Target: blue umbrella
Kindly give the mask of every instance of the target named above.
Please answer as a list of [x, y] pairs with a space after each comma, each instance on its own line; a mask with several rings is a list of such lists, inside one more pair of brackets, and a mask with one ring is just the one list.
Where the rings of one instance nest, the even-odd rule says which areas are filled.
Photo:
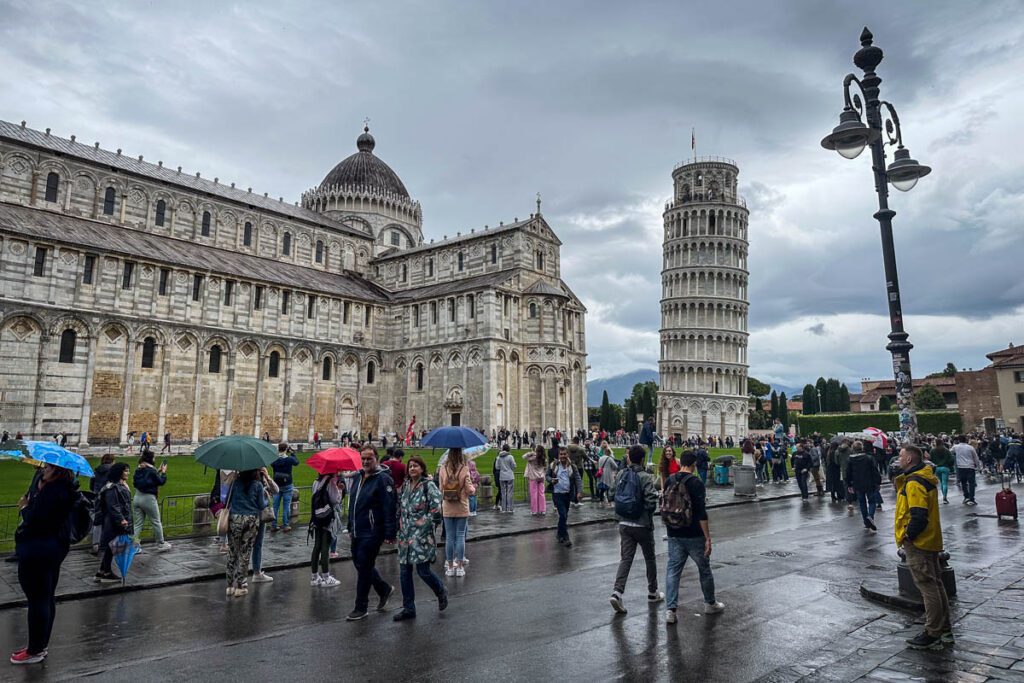
[[0, 455], [13, 458], [35, 465], [48, 464], [70, 470], [78, 475], [91, 477], [95, 475], [88, 462], [81, 456], [50, 441], [15, 441], [12, 445], [4, 444], [0, 449]]
[[482, 434], [471, 428], [460, 426], [443, 426], [433, 430], [426, 435], [421, 442], [422, 446], [434, 448], [468, 448], [487, 444], [487, 438]]
[[135, 556], [141, 548], [136, 544], [131, 536], [127, 534], [123, 534], [110, 541], [109, 545], [112, 551], [114, 560], [121, 576], [123, 586], [126, 581], [127, 574]]

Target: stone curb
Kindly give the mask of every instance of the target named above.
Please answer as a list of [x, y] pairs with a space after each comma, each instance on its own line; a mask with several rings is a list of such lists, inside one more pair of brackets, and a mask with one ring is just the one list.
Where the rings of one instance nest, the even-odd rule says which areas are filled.
[[886, 592], [878, 582], [871, 585], [867, 582], [863, 582], [860, 586], [859, 592], [864, 598], [890, 606], [910, 611], [919, 612], [924, 612], [924, 606], [923, 602], [913, 600], [897, 594], [896, 595]]
[[[182, 585], [223, 578], [223, 569], [216, 571], [143, 584], [127, 584], [123, 586], [116, 584], [104, 585], [56, 596], [57, 602], [65, 602], [101, 596], [154, 589], [178, 585]], [[477, 534], [468, 539], [467, 543], [548, 531], [557, 529], [557, 523], [531, 528]], [[722, 508], [761, 502], [771, 502], [799, 497], [801, 493], [795, 492], [772, 497], [767, 499], [753, 498], [740, 498], [736, 500], [711, 504], [706, 507], [710, 509]], [[264, 571], [276, 571], [294, 569], [309, 566], [309, 560], [303, 560], [264, 565]], [[584, 520], [569, 523], [569, 527], [579, 527], [599, 524], [614, 523], [614, 517]], [[23, 598], [0, 603], [0, 610], [23, 607], [28, 603]], [[382, 556], [398, 553], [396, 548], [384, 546], [380, 554]], [[351, 557], [347, 554], [330, 561], [335, 562], [350, 561]], [[86, 550], [84, 546], [71, 552]]]

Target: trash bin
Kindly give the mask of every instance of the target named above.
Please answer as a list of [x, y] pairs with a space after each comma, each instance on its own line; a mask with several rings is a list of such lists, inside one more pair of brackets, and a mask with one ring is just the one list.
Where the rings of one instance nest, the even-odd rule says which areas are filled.
[[716, 485], [729, 485], [729, 466], [722, 464], [716, 464], [714, 468], [714, 480]]
[[743, 496], [756, 497], [755, 474], [755, 468], [751, 466], [741, 465], [737, 465], [733, 467], [734, 483], [734, 495], [739, 496]]

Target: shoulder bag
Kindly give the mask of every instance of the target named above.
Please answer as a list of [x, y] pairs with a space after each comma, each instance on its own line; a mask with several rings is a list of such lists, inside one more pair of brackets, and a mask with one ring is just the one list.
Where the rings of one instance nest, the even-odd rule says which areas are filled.
[[228, 493], [224, 507], [218, 512], [217, 517], [216, 529], [218, 536], [226, 536], [229, 529], [230, 505], [230, 501], [233, 494], [234, 487], [234, 483], [233, 481]]

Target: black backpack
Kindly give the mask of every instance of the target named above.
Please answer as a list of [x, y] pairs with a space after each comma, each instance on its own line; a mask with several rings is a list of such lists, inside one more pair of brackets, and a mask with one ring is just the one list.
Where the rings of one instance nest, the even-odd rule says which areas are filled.
[[328, 527], [332, 522], [334, 515], [334, 509], [331, 503], [329, 494], [327, 480], [313, 495], [311, 502], [311, 525], [322, 528]]
[[631, 468], [626, 468], [619, 476], [616, 486], [614, 495], [615, 511], [617, 515], [627, 519], [639, 519], [645, 511], [645, 503], [643, 492], [638, 473]]
[[69, 514], [68, 525], [69, 542], [73, 545], [79, 542], [90, 534], [94, 523], [93, 519], [96, 506], [96, 494], [90, 491], [79, 491], [75, 492], [72, 506]]

